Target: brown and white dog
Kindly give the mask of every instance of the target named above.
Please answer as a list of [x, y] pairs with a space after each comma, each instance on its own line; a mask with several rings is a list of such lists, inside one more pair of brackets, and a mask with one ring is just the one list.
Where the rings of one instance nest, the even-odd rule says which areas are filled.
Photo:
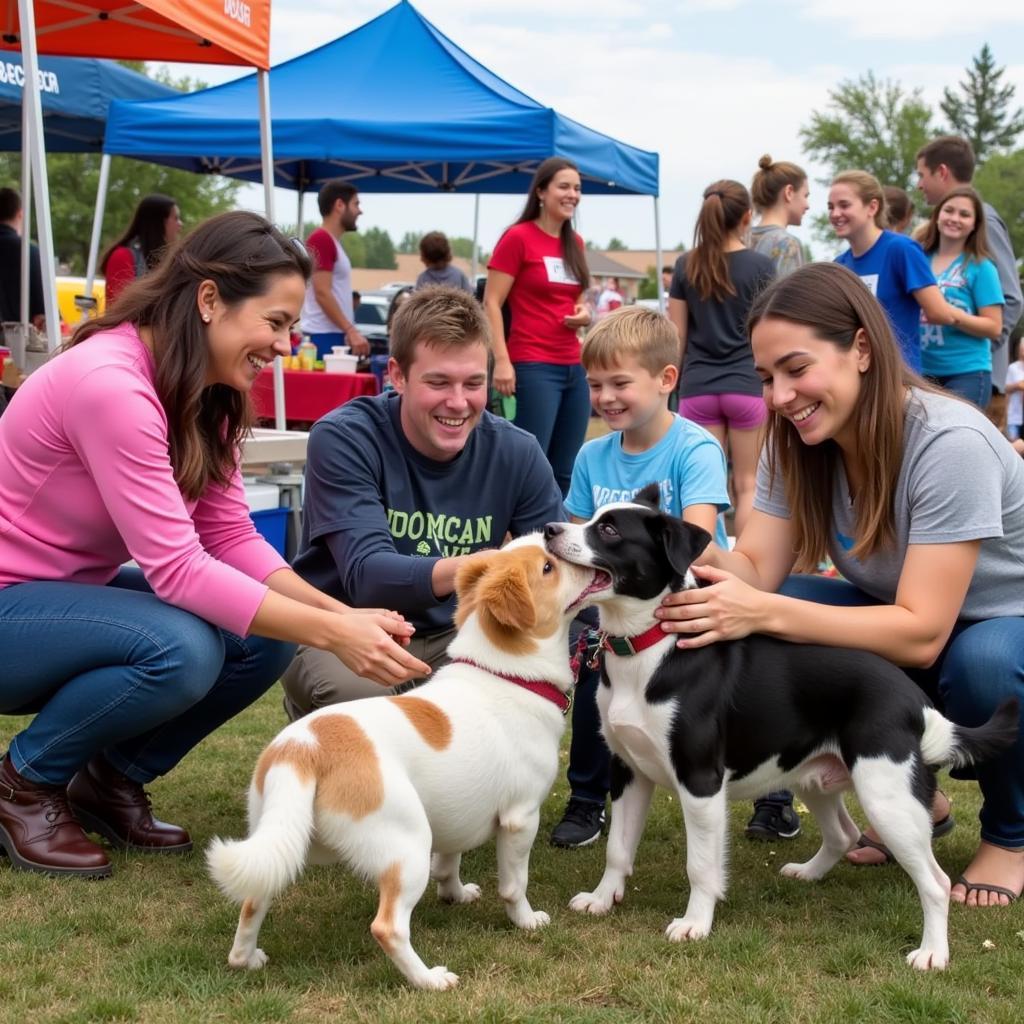
[[531, 930], [548, 924], [548, 914], [532, 909], [526, 895], [529, 854], [538, 828], [540, 808], [557, 774], [559, 746], [572, 679], [568, 654], [568, 624], [595, 586], [607, 585], [606, 574], [565, 562], [546, 551], [540, 535], [531, 535], [467, 561], [457, 576], [459, 630], [448, 651], [452, 660], [419, 689], [401, 696], [372, 698], [321, 709], [283, 729], [260, 756], [248, 794], [250, 831], [247, 841], [213, 840], [207, 854], [209, 871], [221, 890], [243, 906], [228, 964], [253, 969], [263, 967], [268, 957], [257, 945], [259, 929], [273, 898], [297, 877], [305, 863], [342, 863], [379, 886], [380, 902], [371, 933], [412, 986], [424, 989], [448, 989], [459, 979], [444, 966], [427, 967], [410, 944], [410, 916], [432, 877], [442, 901], [467, 904], [481, 896], [479, 886], [459, 880], [460, 855], [497, 835], [498, 890], [513, 924]]

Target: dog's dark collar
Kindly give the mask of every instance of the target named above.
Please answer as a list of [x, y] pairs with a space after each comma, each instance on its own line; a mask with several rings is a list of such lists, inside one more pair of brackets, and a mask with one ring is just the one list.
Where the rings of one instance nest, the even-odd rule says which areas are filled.
[[620, 656], [632, 656], [655, 645], [668, 635], [663, 631], [660, 621], [642, 633], [631, 636], [617, 636], [604, 633], [600, 635], [602, 648]]
[[570, 697], [553, 684], [546, 681], [527, 679], [523, 677], [506, 674], [481, 665], [468, 658], [459, 657], [450, 659], [450, 663], [462, 663], [481, 670], [504, 680], [515, 684], [552, 702], [559, 708], [563, 715], [567, 714], [571, 704]]

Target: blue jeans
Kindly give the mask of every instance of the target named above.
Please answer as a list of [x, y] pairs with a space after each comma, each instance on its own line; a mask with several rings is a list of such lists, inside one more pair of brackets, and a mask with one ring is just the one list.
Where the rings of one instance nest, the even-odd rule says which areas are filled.
[[[1024, 709], [1024, 617], [1004, 617], [976, 622], [958, 621], [939, 659], [926, 669], [903, 669], [953, 722], [973, 728], [987, 720], [1001, 702], [1015, 695]], [[954, 777], [978, 779], [984, 802], [979, 815], [982, 839], [999, 847], [1024, 849], [1024, 720], [1015, 746], [997, 759], [951, 773]], [[859, 606], [881, 603], [845, 581], [813, 576], [791, 576], [779, 591], [786, 596], [832, 605]]]
[[953, 393], [971, 402], [984, 411], [992, 399], [992, 376], [991, 371], [974, 371], [972, 372], [942, 376], [930, 376], [929, 379]]
[[155, 597], [138, 569], [123, 569], [108, 586], [55, 582], [28, 582], [0, 589], [0, 658], [0, 714], [35, 714], [29, 725], [11, 740], [9, 752], [15, 770], [34, 782], [62, 785], [100, 751], [113, 767], [143, 785], [171, 769], [201, 740], [261, 696], [279, 677], [293, 658], [294, 645], [258, 637], [240, 638]]
[[325, 355], [331, 354], [332, 346], [342, 346], [346, 344], [346, 333], [340, 331], [336, 332], [328, 332], [309, 335], [310, 340], [316, 345], [317, 351], [317, 359], [322, 360]]
[[590, 397], [584, 369], [580, 364], [564, 365], [535, 362], [515, 363], [517, 408], [514, 423], [535, 436], [549, 462], [563, 497], [568, 493], [575, 458], [585, 438], [590, 415]]

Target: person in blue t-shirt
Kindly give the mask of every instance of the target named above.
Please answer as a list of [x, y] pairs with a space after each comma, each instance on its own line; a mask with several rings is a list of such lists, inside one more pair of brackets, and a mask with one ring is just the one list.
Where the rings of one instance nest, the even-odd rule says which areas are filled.
[[[708, 530], [723, 547], [727, 544], [721, 513], [729, 506], [725, 457], [716, 439], [706, 429], [669, 411], [668, 402], [678, 380], [679, 340], [671, 321], [655, 311], [635, 306], [616, 310], [600, 321], [587, 337], [580, 357], [587, 376], [592, 406], [612, 431], [586, 443], [577, 455], [565, 508], [577, 523], [589, 519], [600, 505], [631, 500], [642, 487], [655, 482], [660, 485], [662, 508]], [[603, 829], [608, 788], [609, 753], [601, 736], [596, 700], [598, 672], [582, 663], [574, 703], [568, 777], [571, 795], [563, 817], [550, 836], [553, 844], [565, 847], [585, 846], [597, 839]]]
[[971, 186], [958, 186], [947, 193], [935, 207], [921, 240], [944, 297], [965, 314], [958, 327], [941, 327], [922, 319], [920, 330], [923, 372], [928, 378], [985, 410], [991, 398], [992, 376], [992, 340], [998, 341], [1002, 335], [1004, 295], [997, 268], [989, 256], [984, 206], [978, 193]]
[[921, 372], [919, 327], [922, 311], [929, 323], [942, 326], [960, 324], [964, 314], [944, 300], [924, 252], [912, 239], [885, 229], [886, 219], [884, 192], [876, 178], [864, 171], [847, 171], [836, 176], [831, 185], [828, 201], [829, 220], [838, 237], [848, 242], [850, 247], [835, 259], [857, 274], [885, 310], [907, 365], [916, 372]]
[[[489, 330], [481, 307], [469, 292], [439, 287], [415, 292], [401, 307], [392, 324], [388, 372], [395, 391], [354, 400], [324, 416], [311, 429], [307, 453], [302, 539], [293, 567], [300, 576], [354, 607], [387, 607], [399, 610], [416, 629], [408, 651], [435, 670], [446, 661], [446, 649], [454, 634], [454, 575], [467, 556], [565, 517], [560, 490], [535, 437], [486, 411]], [[324, 705], [392, 692], [320, 656], [316, 649], [303, 646], [283, 678], [286, 711], [293, 720]]]

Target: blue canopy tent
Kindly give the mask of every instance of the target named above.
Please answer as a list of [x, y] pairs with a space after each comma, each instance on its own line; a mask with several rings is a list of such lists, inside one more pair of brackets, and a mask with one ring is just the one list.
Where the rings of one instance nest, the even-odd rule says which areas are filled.
[[[61, 57], [42, 57], [39, 61], [39, 79], [46, 152], [101, 152], [109, 105], [114, 100], [135, 101], [157, 100], [181, 95], [177, 90], [148, 78], [113, 61], [87, 58]], [[13, 151], [22, 149], [22, 120], [24, 73], [20, 53], [7, 53], [0, 60], [0, 150]]]
[[[525, 193], [537, 163], [557, 153], [578, 162], [588, 193], [658, 195], [658, 157], [592, 130], [542, 105], [505, 82], [458, 47], [404, 0], [384, 13], [333, 42], [271, 69], [274, 103], [272, 126], [276, 185], [303, 190], [319, 187], [326, 179], [343, 177], [365, 192], [414, 192]], [[223, 85], [165, 101], [112, 105], [103, 151], [192, 170], [260, 181], [258, 122], [251, 116], [257, 83], [253, 75]]]

